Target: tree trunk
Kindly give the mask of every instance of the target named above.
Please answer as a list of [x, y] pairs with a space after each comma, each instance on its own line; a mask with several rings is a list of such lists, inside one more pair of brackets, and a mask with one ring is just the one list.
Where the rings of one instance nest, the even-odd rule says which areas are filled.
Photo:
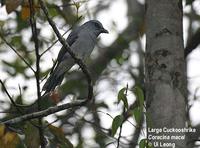
[[[186, 68], [184, 56], [183, 38], [182, 17], [182, 4], [181, 0], [147, 0], [146, 9], [146, 42], [145, 73], [146, 91], [147, 123], [147, 132], [148, 140], [156, 147], [170, 147], [183, 148], [187, 148], [186, 143], [186, 139], [185, 134], [183, 129], [186, 123], [186, 107], [185, 100], [187, 96], [186, 73]], [[181, 137], [175, 137], [178, 138], [182, 138], [184, 139], [174, 140], [172, 136], [183, 136]], [[179, 131], [176, 131], [164, 132], [169, 129], [174, 129]], [[160, 137], [163, 140], [159, 140]], [[166, 137], [162, 136], [165, 135]]]

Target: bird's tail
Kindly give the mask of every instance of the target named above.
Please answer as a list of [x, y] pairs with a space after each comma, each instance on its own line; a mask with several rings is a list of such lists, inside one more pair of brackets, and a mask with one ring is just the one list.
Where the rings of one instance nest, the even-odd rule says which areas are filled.
[[57, 85], [60, 85], [63, 79], [66, 72], [74, 65], [74, 60], [70, 57], [68, 57], [60, 63], [58, 64], [57, 65], [53, 71], [50, 75], [50, 76], [47, 80], [42, 89], [44, 92], [45, 90], [45, 94], [49, 92], [54, 90]]
[[57, 75], [57, 71], [53, 71], [50, 76], [47, 80], [42, 89], [44, 91], [46, 92], [44, 93], [47, 93], [53, 90], [54, 90], [57, 85], [61, 84], [62, 81], [64, 77], [64, 73], [61, 75]]

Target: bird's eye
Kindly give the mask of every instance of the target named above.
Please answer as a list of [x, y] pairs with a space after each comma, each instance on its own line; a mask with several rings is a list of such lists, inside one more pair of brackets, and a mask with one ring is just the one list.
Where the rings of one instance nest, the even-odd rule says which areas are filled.
[[96, 28], [102, 28], [100, 24], [96, 23], [94, 24]]

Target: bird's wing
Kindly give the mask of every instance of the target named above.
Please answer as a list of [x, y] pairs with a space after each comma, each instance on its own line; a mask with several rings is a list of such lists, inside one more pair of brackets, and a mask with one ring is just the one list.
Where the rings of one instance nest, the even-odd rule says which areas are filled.
[[78, 27], [74, 29], [69, 35], [67, 39], [67, 41], [70, 47], [74, 42], [75, 42], [78, 37], [78, 35], [81, 29], [81, 27]]
[[[76, 41], [78, 37], [78, 33], [80, 29], [81, 28], [77, 28], [73, 30], [69, 35], [66, 41], [67, 41], [68, 45], [70, 46]], [[66, 49], [62, 47], [58, 55], [57, 60], [59, 64], [61, 62], [63, 57], [67, 51], [66, 50]]]
[[[74, 29], [69, 35], [66, 41], [67, 41], [68, 45], [70, 46], [77, 40], [78, 36], [78, 32], [79, 32], [81, 28], [79, 27], [78, 27]], [[54, 63], [54, 64], [50, 72], [50, 74], [54, 71], [55, 67], [56, 67], [62, 62], [63, 58], [67, 51], [66, 50], [64, 47], [62, 47], [55, 62]]]

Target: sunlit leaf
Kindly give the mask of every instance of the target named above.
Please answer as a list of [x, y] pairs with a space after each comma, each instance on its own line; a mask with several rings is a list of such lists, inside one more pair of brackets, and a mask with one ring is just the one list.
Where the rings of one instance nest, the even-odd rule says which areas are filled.
[[[49, 9], [49, 15], [52, 17], [54, 17], [58, 15], [58, 11], [57, 13], [56, 9]], [[55, 5], [49, 5], [49, 7], [53, 7]]]
[[4, 137], [4, 141], [6, 144], [13, 143], [17, 138], [17, 134], [12, 132], [7, 132]]
[[112, 135], [113, 137], [116, 133], [118, 128], [122, 125], [123, 121], [123, 116], [121, 115], [116, 116], [113, 120], [112, 125]]
[[[20, 139], [18, 135], [16, 133], [5, 130], [5, 126], [1, 124], [0, 127], [0, 147], [5, 148], [17, 148], [21, 143]], [[20, 147], [23, 148], [23, 147], [24, 146]]]

